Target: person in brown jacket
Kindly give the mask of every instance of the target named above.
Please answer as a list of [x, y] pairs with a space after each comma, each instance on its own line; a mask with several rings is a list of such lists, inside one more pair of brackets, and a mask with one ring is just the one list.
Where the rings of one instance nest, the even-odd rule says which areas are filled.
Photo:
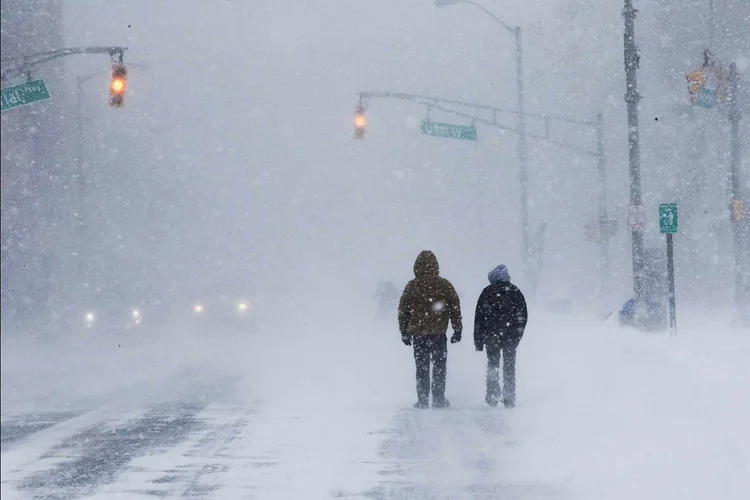
[[[445, 388], [447, 357], [447, 328], [450, 319], [454, 332], [450, 343], [460, 342], [462, 334], [462, 321], [459, 298], [452, 284], [446, 279], [439, 276], [439, 266], [436, 256], [430, 251], [422, 251], [417, 258], [414, 267], [415, 278], [407, 284], [401, 296], [398, 311], [399, 325], [403, 343], [408, 346], [413, 346], [416, 366], [416, 380], [418, 400], [414, 406], [419, 409], [428, 407], [430, 388], [432, 388], [432, 406], [438, 408], [445, 408], [451, 404], [445, 397]], [[432, 387], [430, 379], [430, 365], [432, 361]]]

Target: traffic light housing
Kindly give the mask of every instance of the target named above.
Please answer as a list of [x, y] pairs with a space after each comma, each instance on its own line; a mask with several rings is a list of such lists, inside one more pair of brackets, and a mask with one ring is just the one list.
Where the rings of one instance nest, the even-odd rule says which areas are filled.
[[363, 139], [364, 137], [366, 122], [365, 112], [364, 107], [360, 105], [361, 106], [357, 106], [354, 120], [355, 130], [354, 135], [355, 139]]
[[112, 76], [110, 86], [110, 92], [109, 103], [110, 107], [121, 108], [124, 106], [124, 99], [127, 86], [127, 67], [119, 62], [113, 65]]

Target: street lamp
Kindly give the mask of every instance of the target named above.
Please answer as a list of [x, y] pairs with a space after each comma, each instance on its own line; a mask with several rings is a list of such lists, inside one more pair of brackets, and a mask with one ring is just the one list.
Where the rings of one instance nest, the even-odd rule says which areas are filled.
[[507, 31], [515, 37], [516, 47], [516, 75], [517, 79], [518, 125], [519, 138], [518, 147], [521, 214], [522, 238], [522, 258], [524, 275], [528, 278], [530, 263], [529, 211], [528, 202], [527, 148], [526, 141], [526, 130], [524, 106], [523, 69], [522, 38], [521, 26], [512, 26], [501, 19], [480, 4], [469, 0], [434, 0], [436, 7], [443, 7], [463, 3], [470, 4], [482, 10]]

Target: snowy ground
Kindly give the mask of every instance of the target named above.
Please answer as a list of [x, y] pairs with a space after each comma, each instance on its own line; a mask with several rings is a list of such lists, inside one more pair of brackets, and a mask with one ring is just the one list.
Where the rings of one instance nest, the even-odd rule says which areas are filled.
[[621, 331], [610, 323], [573, 316], [536, 315], [519, 350], [518, 407], [512, 410], [487, 408], [483, 402], [484, 354], [475, 353], [469, 337], [450, 350], [448, 394], [454, 406], [447, 410], [414, 411], [413, 358], [391, 326], [325, 316], [311, 303], [307, 310], [243, 337], [171, 331], [131, 338], [87, 339], [46, 345], [2, 341], [2, 498], [97, 499], [137, 498], [306, 499], [355, 498], [398, 499], [659, 499], [748, 499], [750, 482], [750, 332], [683, 317], [678, 337]]

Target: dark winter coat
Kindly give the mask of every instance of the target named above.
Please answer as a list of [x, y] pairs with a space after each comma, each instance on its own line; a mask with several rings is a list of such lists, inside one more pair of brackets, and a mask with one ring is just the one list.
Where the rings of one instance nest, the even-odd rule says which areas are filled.
[[414, 267], [415, 278], [406, 285], [401, 297], [398, 310], [399, 327], [402, 334], [417, 336], [422, 335], [445, 335], [450, 321], [454, 331], [462, 331], [462, 321], [459, 298], [452, 284], [446, 279], [439, 276], [439, 267], [437, 259], [431, 251], [422, 251], [417, 258]]
[[475, 314], [474, 337], [475, 346], [478, 350], [487, 344], [505, 346], [517, 346], [523, 335], [527, 322], [527, 307], [524, 295], [517, 287], [508, 281], [495, 281], [483, 290], [478, 300]]

